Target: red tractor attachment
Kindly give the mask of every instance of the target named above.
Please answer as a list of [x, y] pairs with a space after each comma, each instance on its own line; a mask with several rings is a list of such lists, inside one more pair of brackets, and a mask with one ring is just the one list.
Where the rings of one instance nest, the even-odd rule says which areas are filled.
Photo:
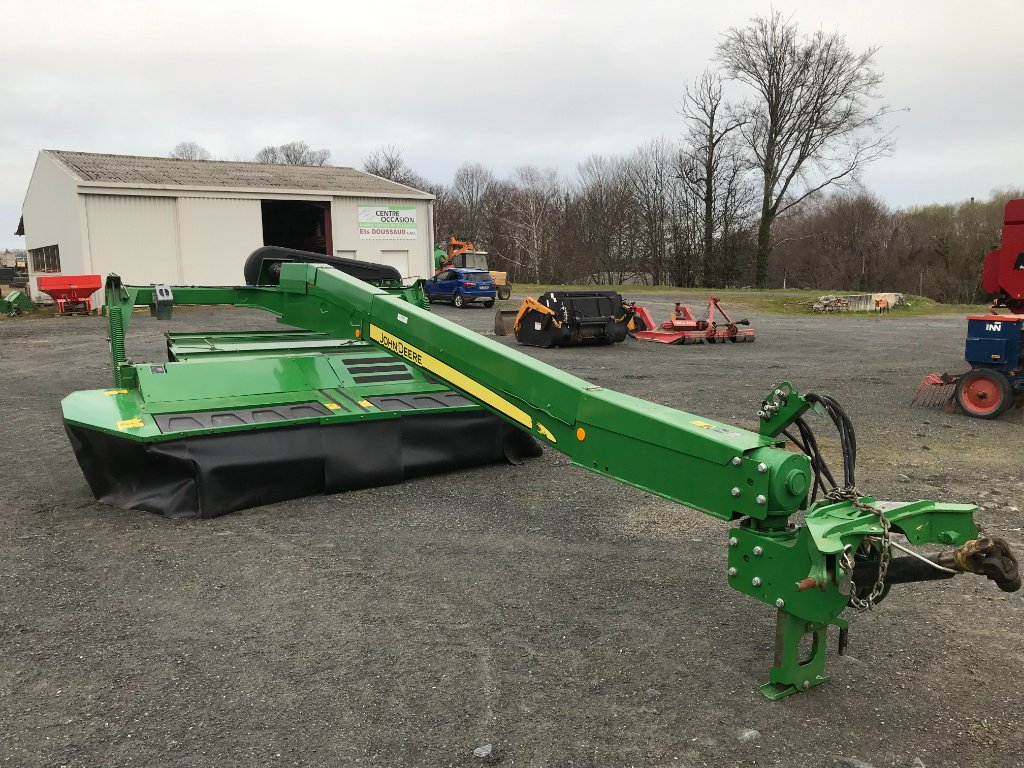
[[41, 276], [36, 279], [39, 290], [51, 296], [57, 304], [57, 315], [62, 316], [78, 314], [90, 315], [93, 311], [91, 296], [102, 287], [103, 283], [100, 275], [63, 275], [59, 276]]
[[[751, 325], [748, 319], [732, 320], [721, 305], [717, 297], [711, 297], [708, 302], [707, 310], [705, 319], [697, 319], [690, 307], [677, 303], [669, 321], [661, 324], [660, 330], [645, 307], [636, 307], [637, 321], [644, 326], [644, 330], [638, 330], [634, 335], [637, 339], [668, 344], [682, 344], [734, 342], [754, 341], [755, 333], [753, 328], [739, 328]], [[724, 322], [720, 324], [716, 322], [716, 313], [720, 315]]]

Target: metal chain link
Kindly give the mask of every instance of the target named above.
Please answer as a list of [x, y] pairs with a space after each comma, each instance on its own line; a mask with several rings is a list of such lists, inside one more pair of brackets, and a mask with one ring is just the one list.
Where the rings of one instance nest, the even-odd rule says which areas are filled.
[[828, 499], [834, 501], [848, 501], [856, 508], [877, 518], [882, 529], [881, 542], [881, 551], [879, 555], [879, 569], [877, 579], [871, 591], [866, 598], [858, 598], [856, 585], [852, 579], [854, 564], [850, 545], [845, 548], [840, 560], [840, 565], [846, 573], [851, 574], [851, 590], [849, 604], [859, 611], [870, 610], [885, 589], [885, 580], [891, 558], [890, 533], [891, 525], [882, 510], [861, 502], [859, 493], [853, 486], [841, 489], [835, 488], [826, 494]]

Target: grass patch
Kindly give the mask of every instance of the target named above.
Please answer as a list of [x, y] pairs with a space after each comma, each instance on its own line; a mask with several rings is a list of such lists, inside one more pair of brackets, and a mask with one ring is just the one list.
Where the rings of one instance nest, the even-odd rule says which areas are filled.
[[[811, 306], [821, 295], [834, 294], [838, 296], [859, 295], [853, 291], [834, 291], [818, 289], [731, 289], [681, 288], [670, 286], [618, 285], [610, 287], [629, 299], [631, 294], [664, 295], [666, 300], [686, 300], [696, 310], [712, 295], [718, 296], [727, 309], [736, 306], [771, 314], [788, 315], [815, 315]], [[944, 304], [923, 296], [904, 294], [908, 306], [893, 307], [891, 315], [906, 317], [936, 315], [954, 315], [981, 314], [988, 312], [987, 305]], [[536, 296], [547, 291], [608, 289], [610, 286], [580, 285], [546, 285], [516, 284], [516, 292]], [[832, 317], [863, 317], [873, 313], [867, 312], [822, 313]]]

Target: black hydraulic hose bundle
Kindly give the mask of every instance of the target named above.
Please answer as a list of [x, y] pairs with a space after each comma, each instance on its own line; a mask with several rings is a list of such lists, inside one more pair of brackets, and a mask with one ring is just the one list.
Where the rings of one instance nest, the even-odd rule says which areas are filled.
[[[843, 455], [843, 489], [855, 489], [855, 469], [857, 453], [856, 436], [852, 421], [836, 400], [829, 396], [810, 393], [805, 396], [807, 401], [821, 406], [836, 426]], [[812, 504], [817, 498], [819, 491], [827, 492], [841, 489], [821, 452], [812, 428], [801, 416], [794, 421], [799, 431], [799, 438], [787, 430], [782, 433], [805, 453], [810, 459], [814, 480], [811, 497]]]

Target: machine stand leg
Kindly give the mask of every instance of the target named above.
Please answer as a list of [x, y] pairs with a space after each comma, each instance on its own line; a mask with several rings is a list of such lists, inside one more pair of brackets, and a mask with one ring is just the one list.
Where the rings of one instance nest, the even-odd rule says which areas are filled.
[[[829, 677], [823, 675], [825, 659], [827, 632], [827, 624], [808, 621], [797, 617], [783, 610], [779, 610], [777, 618], [775, 662], [770, 674], [770, 681], [759, 688], [767, 698], [774, 700], [807, 690], [828, 681]], [[810, 647], [805, 657], [801, 659], [801, 642], [806, 636], [810, 636]]]

